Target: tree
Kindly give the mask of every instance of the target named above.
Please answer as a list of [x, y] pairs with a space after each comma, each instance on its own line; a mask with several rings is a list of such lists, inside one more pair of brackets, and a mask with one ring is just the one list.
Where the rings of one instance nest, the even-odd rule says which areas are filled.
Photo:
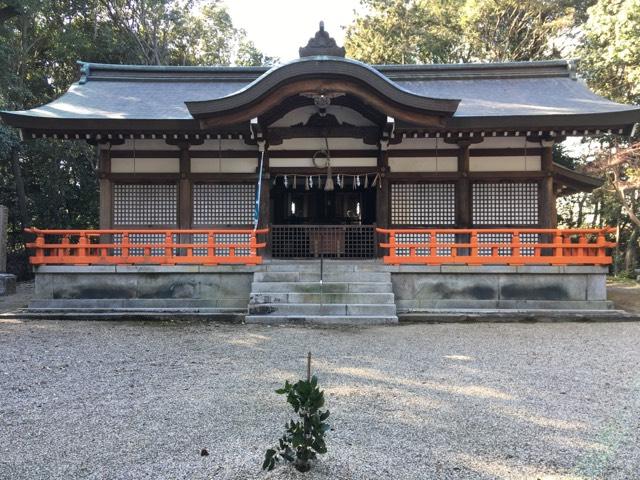
[[588, 10], [588, 19], [584, 26], [584, 38], [582, 46], [577, 50], [581, 59], [579, 68], [589, 85], [597, 92], [614, 100], [627, 103], [640, 103], [640, 0], [600, 0]]
[[348, 56], [368, 63], [379, 64], [442, 63], [459, 61], [460, 56], [459, 48], [462, 34], [459, 21], [459, 12], [465, 0], [361, 0], [362, 8], [369, 13], [356, 18], [353, 24], [348, 27], [346, 33], [345, 46]]
[[570, 31], [574, 24], [575, 8], [570, 2], [549, 0], [466, 0], [461, 18], [461, 22], [465, 46], [469, 58], [474, 60], [498, 62], [507, 61], [525, 61], [557, 57], [558, 49], [554, 44], [554, 40]]
[[593, 0], [423, 0], [361, 0], [368, 13], [358, 18], [348, 27], [345, 45], [350, 56], [371, 63], [439, 63], [481, 61], [517, 61], [551, 58], [559, 55], [558, 43], [565, 43], [573, 37], [575, 25], [584, 17], [587, 6], [592, 4]]
[[[77, 60], [108, 63], [167, 64], [229, 63], [235, 61], [246, 64], [271, 61], [249, 42], [244, 32], [234, 28], [231, 19], [219, 2], [210, 3], [202, 9], [191, 9], [192, 0], [69, 0], [52, 2], [47, 0], [8, 0], [0, 5], [0, 110], [19, 110], [41, 105], [62, 94], [78, 76]], [[9, 206], [11, 241], [27, 226], [70, 228], [96, 227], [98, 223], [98, 196], [95, 147], [82, 142], [63, 142], [55, 140], [40, 140], [21, 143], [16, 130], [0, 123], [0, 203]], [[19, 252], [23, 265], [17, 265], [10, 260], [10, 266], [21, 269], [15, 273], [27, 272], [24, 254]], [[184, 45], [199, 45], [195, 49], [187, 51]]]

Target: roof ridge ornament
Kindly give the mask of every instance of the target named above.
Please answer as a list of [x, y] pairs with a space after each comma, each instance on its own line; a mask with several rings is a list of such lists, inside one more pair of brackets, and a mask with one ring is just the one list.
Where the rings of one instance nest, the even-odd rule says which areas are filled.
[[318, 30], [313, 38], [310, 38], [306, 46], [299, 48], [299, 52], [300, 58], [314, 56], [324, 56], [345, 57], [346, 53], [344, 47], [338, 47], [336, 41], [324, 30], [324, 22], [320, 21]]

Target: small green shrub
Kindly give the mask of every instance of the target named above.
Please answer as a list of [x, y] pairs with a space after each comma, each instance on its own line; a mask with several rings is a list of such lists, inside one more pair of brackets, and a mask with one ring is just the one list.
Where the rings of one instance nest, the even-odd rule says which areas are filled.
[[285, 425], [286, 432], [279, 440], [277, 446], [266, 451], [262, 468], [271, 471], [280, 460], [285, 460], [292, 463], [296, 469], [302, 472], [310, 471], [311, 465], [310, 461], [317, 458], [317, 454], [324, 454], [327, 450], [324, 437], [330, 427], [325, 421], [329, 416], [329, 410], [323, 411], [319, 410], [324, 406], [324, 394], [317, 385], [317, 379], [314, 375], [310, 380], [301, 380], [293, 385], [287, 381], [282, 389], [275, 390], [279, 394], [287, 395], [287, 401], [301, 418], [297, 421], [292, 420]]

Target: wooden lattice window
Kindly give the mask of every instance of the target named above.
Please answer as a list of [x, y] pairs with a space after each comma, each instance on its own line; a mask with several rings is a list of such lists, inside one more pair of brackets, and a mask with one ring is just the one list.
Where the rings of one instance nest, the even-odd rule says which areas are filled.
[[251, 224], [253, 220], [255, 201], [255, 184], [210, 184], [200, 183], [193, 186], [193, 221], [195, 225], [244, 225]]
[[395, 225], [455, 225], [455, 183], [416, 183], [410, 184], [398, 183], [391, 185], [391, 223]]
[[538, 183], [474, 183], [472, 189], [472, 206], [473, 224], [478, 225], [538, 225]]
[[177, 222], [177, 211], [178, 193], [176, 184], [126, 184], [113, 184], [113, 223], [117, 226], [147, 226], [156, 225], [175, 226]]

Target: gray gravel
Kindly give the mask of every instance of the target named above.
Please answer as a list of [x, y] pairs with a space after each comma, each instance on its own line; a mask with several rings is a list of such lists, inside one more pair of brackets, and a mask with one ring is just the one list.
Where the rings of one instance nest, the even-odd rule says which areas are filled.
[[[201, 479], [206, 478], [237, 479], [260, 478], [287, 479], [405, 479], [416, 478], [525, 479], [640, 478], [640, 323], [487, 324], [409, 325], [360, 329], [322, 329], [188, 323], [57, 322], [0, 320], [0, 479]], [[306, 349], [314, 350], [314, 369], [326, 391], [333, 429], [328, 438], [329, 454], [322, 456], [311, 474], [299, 474], [286, 466], [267, 474], [259, 470], [264, 450], [278, 438], [289, 415], [284, 399], [273, 392], [286, 380], [302, 376]], [[200, 449], [207, 448], [212, 455], [201, 458]]]

